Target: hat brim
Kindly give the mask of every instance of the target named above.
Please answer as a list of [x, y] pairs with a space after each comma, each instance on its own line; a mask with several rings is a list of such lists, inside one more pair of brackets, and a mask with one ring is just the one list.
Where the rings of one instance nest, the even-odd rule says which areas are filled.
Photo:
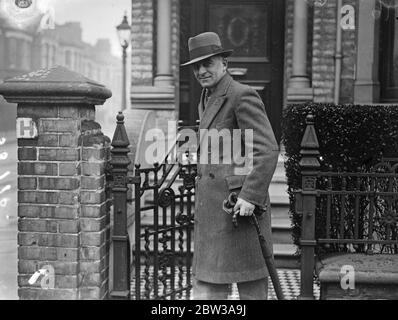
[[193, 64], [197, 62], [208, 58], [213, 56], [220, 55], [227, 57], [231, 55], [233, 52], [233, 50], [231, 49], [227, 50], [225, 50], [218, 52], [206, 55], [199, 57], [196, 58], [189, 61], [185, 63], [180, 65], [181, 66], [185, 66]]

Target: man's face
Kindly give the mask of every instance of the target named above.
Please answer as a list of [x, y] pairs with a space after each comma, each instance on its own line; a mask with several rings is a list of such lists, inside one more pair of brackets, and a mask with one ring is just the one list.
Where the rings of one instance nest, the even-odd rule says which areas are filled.
[[193, 65], [193, 69], [195, 77], [203, 88], [208, 88], [210, 89], [216, 86], [225, 73], [227, 68], [227, 63], [226, 59], [221, 56], [214, 56], [207, 59], [198, 62]]

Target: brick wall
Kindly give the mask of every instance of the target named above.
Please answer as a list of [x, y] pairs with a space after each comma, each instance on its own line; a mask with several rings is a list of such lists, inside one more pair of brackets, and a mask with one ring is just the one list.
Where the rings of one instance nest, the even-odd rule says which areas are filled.
[[171, 35], [172, 61], [171, 60], [172, 67], [172, 73], [174, 77], [175, 81], [175, 103], [176, 109], [175, 107], [176, 112], [172, 116], [173, 120], [178, 119], [179, 101], [179, 90], [180, 86], [179, 84], [180, 62], [180, 26], [179, 28], [180, 22], [179, 18], [180, 16], [180, 0], [172, 0], [172, 8], [171, 19], [172, 17], [171, 27], [172, 37]]
[[[157, 49], [156, 45], [157, 39], [156, 29], [157, 17], [157, 0], [132, 0], [132, 75], [132, 86], [137, 85], [153, 85], [153, 79], [156, 74], [156, 55]], [[171, 0], [171, 15], [172, 19], [171, 23], [172, 41], [171, 45], [172, 49], [172, 73], [176, 81], [175, 85], [178, 86], [179, 63], [180, 65], [179, 56], [179, 0]]]
[[356, 76], [355, 72], [356, 68], [357, 46], [356, 47], [357, 39], [358, 13], [359, 8], [357, 5], [357, 1], [353, 0], [344, 0], [343, 5], [349, 4], [355, 8], [355, 12], [356, 30], [352, 30], [343, 31], [342, 36], [342, 54], [343, 52], [342, 65], [341, 82], [340, 91], [340, 103], [354, 103], [354, 84]]
[[[34, 140], [18, 139], [18, 214], [19, 218], [18, 225], [18, 272], [19, 295], [21, 299], [98, 299], [106, 297], [108, 293], [109, 244], [110, 236], [108, 206], [105, 188], [105, 177], [104, 170], [109, 154], [109, 139], [102, 134], [99, 125], [94, 122], [95, 107], [75, 107], [31, 106], [19, 105], [17, 113], [18, 117], [35, 118], [38, 124], [39, 138]], [[41, 290], [39, 281], [32, 286], [27, 283], [32, 274], [45, 265], [52, 265], [55, 271], [55, 290]]]
[[80, 234], [81, 238], [80, 249], [80, 269], [82, 280], [79, 299], [92, 298], [102, 299], [107, 297], [108, 293], [108, 286], [110, 239], [110, 216], [109, 211], [111, 203], [110, 193], [106, 186], [105, 169], [110, 158], [110, 139], [101, 133], [100, 125], [92, 120], [83, 119], [81, 123], [82, 127], [81, 150], [81, 162], [80, 207], [81, 211], [80, 218]]
[[[17, 103], [17, 118], [31, 118], [37, 128], [38, 136], [18, 140], [18, 294], [21, 299], [102, 299], [108, 296], [110, 221], [109, 213], [110, 199], [105, 179], [105, 168], [109, 158], [110, 139], [102, 134], [99, 124], [95, 122], [95, 104], [102, 104], [111, 96], [111, 92], [103, 86], [95, 84], [80, 75], [62, 67], [57, 67], [47, 70], [41, 70], [8, 80], [0, 85], [0, 92], [8, 102]], [[47, 269], [51, 274], [38, 279], [33, 283], [29, 283], [29, 279], [40, 269]]]
[[[334, 94], [335, 65], [336, 37], [336, 33], [337, 5], [336, 1], [329, 1], [322, 7], [314, 7], [313, 52], [313, 62], [312, 60], [313, 69], [312, 76], [315, 102], [333, 102]], [[354, 72], [356, 60], [356, 31], [342, 31], [342, 52], [343, 56], [342, 65], [342, 76], [340, 98], [341, 103], [353, 102], [353, 88], [355, 76]], [[356, 7], [356, 0], [346, 0], [343, 5], [350, 4]]]
[[284, 78], [284, 105], [286, 105], [288, 82], [290, 78], [292, 71], [292, 65], [293, 33], [294, 11], [294, 0], [286, 0], [285, 27], [285, 47]]
[[154, 57], [156, 58], [154, 32], [154, 22], [155, 16], [153, 0], [132, 0], [132, 43], [131, 78], [132, 92], [134, 89], [134, 85], [153, 85], [153, 77], [156, 60]]

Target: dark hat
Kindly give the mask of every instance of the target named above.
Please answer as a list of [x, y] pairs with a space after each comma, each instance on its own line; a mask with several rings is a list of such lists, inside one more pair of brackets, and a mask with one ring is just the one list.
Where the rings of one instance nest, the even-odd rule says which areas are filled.
[[198, 35], [194, 37], [189, 38], [188, 43], [189, 53], [190, 57], [190, 61], [180, 65], [183, 66], [193, 64], [201, 60], [207, 59], [212, 56], [219, 55], [228, 56], [232, 54], [233, 50], [224, 50], [221, 44], [220, 38], [216, 33], [212, 32], [206, 32]]

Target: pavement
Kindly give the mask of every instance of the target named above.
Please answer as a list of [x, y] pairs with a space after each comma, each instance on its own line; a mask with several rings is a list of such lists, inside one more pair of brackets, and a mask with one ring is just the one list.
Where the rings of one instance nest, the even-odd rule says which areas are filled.
[[[285, 300], [296, 300], [300, 293], [300, 269], [289, 269], [279, 268], [277, 271], [281, 286], [282, 291], [284, 295]], [[177, 299], [182, 300], [193, 300], [191, 282], [188, 282], [186, 268], [184, 267], [178, 266], [175, 271], [174, 291], [175, 290], [179, 292], [176, 296]], [[141, 299], [155, 299], [154, 292], [154, 285], [153, 281], [154, 277], [154, 271], [153, 266], [141, 266], [140, 273], [140, 281]], [[170, 277], [163, 284], [160, 280], [158, 283], [158, 296], [161, 297], [165, 294], [169, 294], [172, 290]], [[236, 284], [232, 284], [228, 296], [227, 300], [239, 300], [239, 294]], [[277, 300], [271, 279], [268, 277], [268, 300]], [[320, 289], [319, 284], [314, 281], [314, 296], [317, 301], [320, 297]], [[133, 274], [131, 285], [131, 295], [132, 299], [135, 299], [135, 291], [136, 281]], [[170, 269], [166, 270], [169, 275], [173, 274]]]
[[4, 137], [0, 136], [0, 300], [11, 300], [18, 299], [17, 290], [17, 202], [17, 148], [16, 141], [9, 139], [4, 142]]

